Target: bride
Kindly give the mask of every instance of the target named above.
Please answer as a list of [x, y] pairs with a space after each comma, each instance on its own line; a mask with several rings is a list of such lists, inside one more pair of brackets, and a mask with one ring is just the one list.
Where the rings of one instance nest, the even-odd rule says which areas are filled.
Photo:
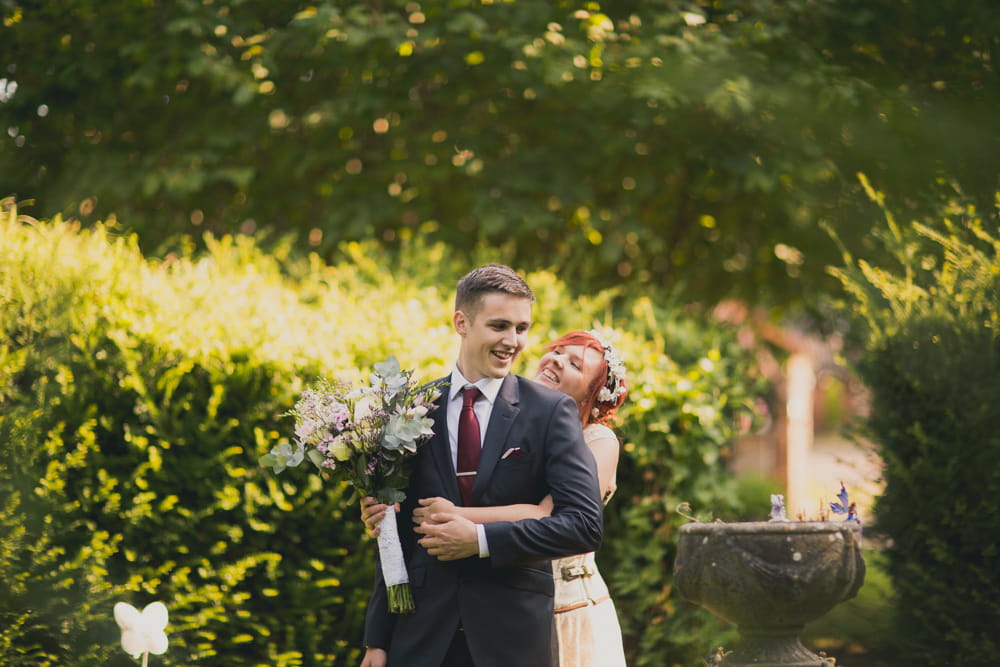
[[[627, 395], [624, 364], [614, 347], [594, 330], [569, 332], [547, 345], [547, 351], [538, 364], [534, 380], [569, 395], [578, 404], [585, 440], [596, 461], [601, 493], [605, 506], [617, 487], [615, 479], [620, 447], [619, 440], [609, 426]], [[553, 560], [555, 626], [557, 630], [560, 667], [625, 667], [625, 661], [620, 627], [614, 605], [605, 582], [597, 567], [594, 552]], [[549, 496], [536, 505], [516, 505], [485, 507], [457, 506], [445, 498], [422, 498], [413, 514], [414, 523], [432, 522], [435, 514], [456, 514], [476, 524], [548, 516], [553, 506]], [[363, 498], [362, 503], [362, 518], [372, 534], [376, 534], [386, 507], [371, 498]]]

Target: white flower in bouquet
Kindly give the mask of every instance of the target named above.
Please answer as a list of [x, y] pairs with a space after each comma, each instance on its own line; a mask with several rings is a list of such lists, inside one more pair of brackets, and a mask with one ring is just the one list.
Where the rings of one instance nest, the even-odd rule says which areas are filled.
[[305, 447], [300, 445], [294, 449], [289, 443], [283, 442], [272, 449], [270, 455], [273, 460], [271, 464], [276, 474], [288, 467], [294, 467], [301, 463], [305, 455]]
[[410, 381], [409, 374], [401, 370], [398, 361], [391, 356], [386, 361], [375, 365], [375, 370], [370, 376], [371, 385], [373, 390], [381, 389], [388, 400], [392, 400], [398, 394], [406, 391]]
[[[393, 414], [389, 419], [383, 435], [383, 446], [395, 450], [403, 449], [410, 453], [416, 453], [418, 440], [426, 436], [433, 435], [433, 420], [427, 417], [417, 416], [418, 410], [414, 409], [401, 413]], [[426, 414], [426, 409], [421, 407]]]
[[373, 416], [378, 405], [378, 401], [370, 389], [365, 388], [365, 391], [352, 392], [355, 400], [353, 415], [354, 424], [360, 424]]
[[428, 416], [440, 395], [439, 384], [418, 386], [411, 380], [411, 371], [402, 371], [395, 357], [391, 356], [384, 362], [375, 364], [368, 386], [353, 387], [350, 383], [321, 380], [315, 386], [305, 390], [289, 414], [295, 417], [295, 446], [283, 441], [260, 459], [260, 464], [280, 473], [286, 468], [295, 467], [306, 457], [329, 479], [349, 482], [361, 496], [374, 496], [390, 507], [377, 539], [391, 613], [409, 613], [413, 611], [413, 601], [392, 510], [394, 503], [404, 500], [409, 471], [406, 459], [416, 454], [419, 446], [433, 434], [433, 419]]

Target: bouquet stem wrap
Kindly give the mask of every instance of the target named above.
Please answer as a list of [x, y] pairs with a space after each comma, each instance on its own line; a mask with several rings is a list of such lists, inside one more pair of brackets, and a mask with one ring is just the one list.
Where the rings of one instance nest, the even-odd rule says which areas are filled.
[[384, 517], [380, 525], [380, 530], [377, 540], [383, 575], [387, 593], [389, 613], [413, 613], [415, 609], [407, 572], [399, 538], [394, 506], [389, 503]]

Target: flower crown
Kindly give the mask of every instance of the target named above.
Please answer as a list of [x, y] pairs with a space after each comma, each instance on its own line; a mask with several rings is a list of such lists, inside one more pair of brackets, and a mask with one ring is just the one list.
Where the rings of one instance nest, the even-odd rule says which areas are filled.
[[608, 377], [598, 396], [598, 402], [603, 403], [607, 402], [616, 403], [625, 389], [626, 370], [624, 362], [617, 351], [605, 336], [593, 329], [587, 332], [598, 340], [604, 349], [604, 358], [608, 365]]

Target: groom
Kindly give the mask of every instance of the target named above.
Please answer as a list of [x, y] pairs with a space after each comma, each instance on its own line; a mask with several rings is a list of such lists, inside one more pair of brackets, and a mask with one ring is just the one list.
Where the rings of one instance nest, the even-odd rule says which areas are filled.
[[[457, 362], [434, 413], [434, 435], [415, 455], [406, 499], [397, 515], [416, 611], [411, 615], [389, 615], [384, 583], [379, 568], [366, 616], [364, 667], [546, 667], [555, 664], [552, 559], [597, 550], [602, 538], [602, 509], [594, 460], [584, 442], [577, 406], [569, 396], [510, 373], [513, 363], [526, 345], [534, 296], [527, 284], [509, 267], [492, 264], [474, 269], [458, 283], [453, 324], [461, 340]], [[550, 517], [476, 525], [459, 517], [437, 516], [446, 522], [419, 527], [421, 538], [411, 528], [410, 518], [418, 499], [439, 496], [461, 505], [536, 504], [549, 493], [555, 503]], [[468, 425], [470, 406], [479, 426], [478, 468], [465, 464]], [[463, 417], [463, 390], [472, 384], [480, 391], [466, 403]], [[462, 484], [467, 484], [468, 501], [463, 501]]]

